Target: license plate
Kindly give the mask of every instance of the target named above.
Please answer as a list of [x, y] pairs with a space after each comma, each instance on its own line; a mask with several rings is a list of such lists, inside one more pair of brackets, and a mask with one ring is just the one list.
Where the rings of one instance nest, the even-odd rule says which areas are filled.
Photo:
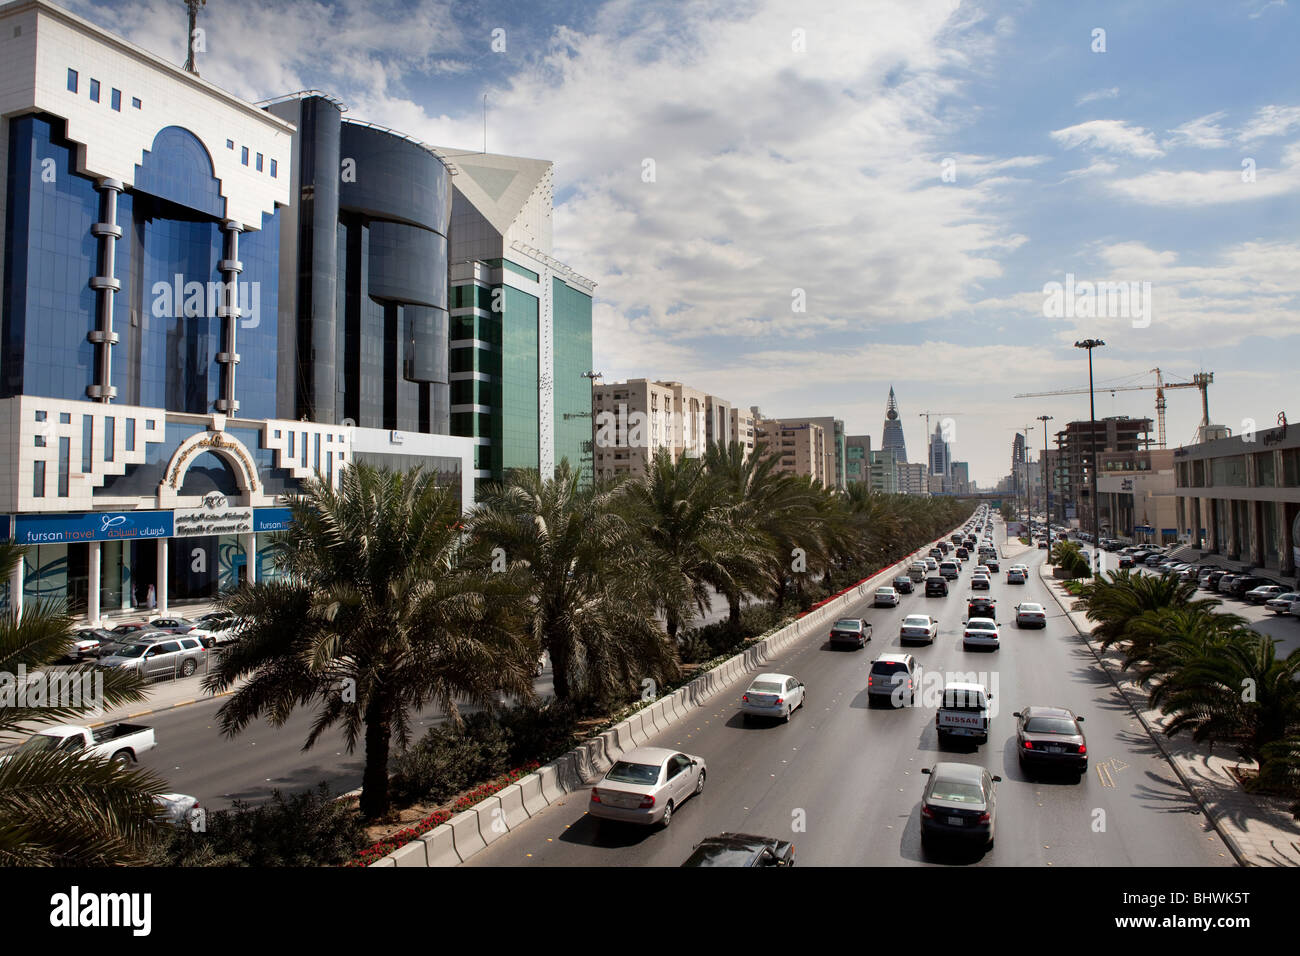
[[1048, 745], [1046, 748], [1047, 752], [1059, 754], [1064, 752], [1063, 746], [1058, 745]]
[[947, 818], [947, 824], [954, 826], [963, 826], [964, 822], [963, 818], [959, 817], [951, 817], [951, 816]]

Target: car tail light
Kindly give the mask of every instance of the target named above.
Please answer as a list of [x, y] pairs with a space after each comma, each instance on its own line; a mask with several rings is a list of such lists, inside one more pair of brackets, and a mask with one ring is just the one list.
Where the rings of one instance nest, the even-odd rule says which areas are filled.
[[648, 795], [643, 797], [640, 803], [640, 808], [645, 809], [652, 808], [655, 804], [655, 797], [651, 795]]
[[987, 812], [982, 813], [978, 819], [978, 823], [982, 824], [990, 822], [991, 817], [989, 812], [985, 811]]
[[742, 701], [744, 702], [748, 702], [749, 700], [748, 695], [746, 694], [742, 696]]
[[592, 788], [591, 802], [597, 803], [601, 803], [601, 801], [598, 789]]
[[921, 808], [921, 812], [922, 816], [932, 819], [934, 818], [934, 813], [932, 809], [927, 806], [923, 804]]
[[1086, 754], [1087, 752], [1086, 744], [1080, 744], [1078, 747], [1078, 754]]
[[780, 705], [784, 703], [784, 699], [779, 697], [778, 697], [775, 703], [778, 705]]
[[869, 675], [868, 678], [868, 687], [872, 686], [874, 680], [873, 676]]
[[1033, 745], [1031, 741], [1025, 740], [1023, 745], [1025, 749], [1033, 749]]

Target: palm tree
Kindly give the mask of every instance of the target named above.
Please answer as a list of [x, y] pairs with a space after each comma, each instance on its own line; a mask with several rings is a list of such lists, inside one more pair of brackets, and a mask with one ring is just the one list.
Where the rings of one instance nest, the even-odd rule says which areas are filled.
[[675, 642], [678, 631], [696, 613], [703, 613], [710, 605], [709, 584], [728, 590], [740, 586], [729, 571], [725, 560], [731, 551], [734, 524], [729, 513], [739, 506], [726, 504], [718, 483], [709, 475], [701, 458], [683, 456], [675, 462], [667, 449], [658, 449], [645, 474], [622, 484], [618, 490], [627, 507], [626, 513], [640, 539], [646, 558], [657, 571], [659, 582], [658, 607], [665, 616], [668, 637]]
[[1107, 572], [1106, 576], [1094, 577], [1082, 587], [1076, 607], [1084, 609], [1089, 620], [1096, 622], [1091, 634], [1104, 649], [1121, 642], [1131, 640], [1130, 626], [1142, 613], [1173, 607], [1207, 611], [1220, 605], [1217, 599], [1193, 600], [1195, 585], [1189, 582], [1180, 582], [1174, 577], [1139, 575], [1124, 570]]
[[459, 725], [458, 701], [491, 708], [501, 693], [530, 699], [536, 658], [517, 632], [522, 612], [521, 587], [512, 573], [484, 574], [461, 566], [460, 510], [452, 491], [418, 469], [404, 474], [360, 464], [344, 469], [338, 491], [313, 478], [291, 502], [293, 526], [275, 539], [283, 577], [238, 589], [225, 599], [225, 608], [242, 621], [241, 638], [203, 684], [208, 691], [225, 691], [247, 678], [217, 712], [222, 731], [232, 737], [261, 715], [280, 727], [300, 705], [315, 708], [315, 718], [303, 749], [309, 749], [326, 729], [342, 724], [349, 753], [364, 735], [365, 761], [360, 809], [367, 818], [381, 817], [389, 811], [388, 761], [393, 736], [404, 747], [410, 740], [409, 711], [435, 704]]
[[1136, 670], [1138, 684], [1145, 686], [1164, 678], [1190, 660], [1205, 653], [1210, 649], [1248, 633], [1249, 621], [1237, 615], [1213, 613], [1203, 609], [1175, 606], [1142, 613], [1130, 623], [1123, 667]]
[[[127, 769], [105, 758], [85, 757], [54, 751], [21, 750], [0, 764], [0, 866], [109, 866], [144, 862], [157, 809], [153, 796], [166, 791], [166, 783], [152, 772]], [[12, 609], [0, 616], [0, 674], [17, 675], [21, 666], [29, 675], [58, 661], [72, 648], [72, 620], [55, 601], [26, 602], [20, 619]], [[7, 745], [30, 733], [32, 723], [54, 720], [75, 720], [95, 709], [96, 700], [84, 697], [79, 705], [31, 707], [14, 705], [9, 699], [0, 704], [0, 741]], [[145, 699], [142, 678], [123, 672], [78, 666], [62, 671], [59, 676], [76, 682], [88, 675], [102, 680], [102, 707], [115, 707]], [[0, 567], [12, 568], [28, 550], [10, 541], [0, 541]]]
[[1273, 640], [1267, 636], [1251, 632], [1211, 647], [1170, 673], [1152, 692], [1150, 702], [1172, 718], [1165, 731], [1170, 738], [1183, 729], [1191, 730], [1194, 741], [1230, 740], [1236, 743], [1243, 758], [1260, 761], [1266, 745], [1281, 741], [1300, 730], [1300, 649], [1279, 660]]
[[583, 489], [579, 475], [562, 461], [554, 479], [544, 481], [533, 471], [514, 474], [508, 483], [485, 486], [467, 523], [479, 562], [490, 563], [497, 556], [511, 563], [531, 600], [526, 623], [534, 646], [550, 654], [556, 698], [566, 701], [580, 695], [605, 700], [646, 677], [662, 682], [676, 677], [675, 655], [654, 618], [654, 571], [638, 548], [632, 530], [614, 508], [614, 491]]

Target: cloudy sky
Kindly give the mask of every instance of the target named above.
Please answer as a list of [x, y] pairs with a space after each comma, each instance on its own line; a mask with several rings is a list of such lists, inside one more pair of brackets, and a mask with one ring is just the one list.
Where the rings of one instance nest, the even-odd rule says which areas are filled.
[[[400, 129], [428, 142], [483, 148], [483, 95], [487, 96], [487, 149], [556, 162], [555, 255], [597, 282], [595, 365], [607, 378], [674, 378], [775, 416], [834, 415], [878, 445], [889, 386], [897, 391], [912, 460], [924, 460], [924, 410], [953, 415], [954, 453], [984, 485], [1007, 473], [1014, 432], [1031, 422], [1030, 446], [1043, 446], [1038, 415], [1054, 415], [1053, 427], [1088, 414], [1087, 394], [1015, 400], [1014, 393], [1087, 387], [1086, 355], [1071, 344], [1084, 336], [1107, 341], [1095, 354], [1098, 383], [1149, 385], [1158, 366], [1170, 381], [1211, 370], [1210, 417], [1239, 433], [1247, 419], [1270, 425], [1283, 409], [1300, 421], [1300, 69], [1300, 3], [1295, 0], [1146, 0], [1135, 2], [891, 0], [606, 0], [489, 0], [209, 0], [200, 18], [207, 31], [202, 76], [251, 101], [313, 87], [341, 96], [353, 117]], [[70, 9], [166, 58], [184, 60], [185, 14], [182, 0], [63, 0]], [[1169, 444], [1189, 442], [1201, 414], [1196, 389], [1169, 391]], [[1153, 415], [1153, 391], [1100, 392], [1096, 414]], [[1113, 298], [1088, 315], [1085, 282], [1131, 282], [1137, 318]], [[1044, 287], [1071, 277], [1081, 296], [1064, 309], [1048, 309]]]

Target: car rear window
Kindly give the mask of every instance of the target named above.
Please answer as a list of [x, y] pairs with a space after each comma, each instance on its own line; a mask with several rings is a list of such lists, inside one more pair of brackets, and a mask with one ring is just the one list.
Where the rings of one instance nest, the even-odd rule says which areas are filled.
[[938, 780], [934, 785], [931, 794], [932, 799], [966, 803], [984, 803], [984, 796], [981, 787], [977, 784], [965, 782]]
[[758, 693], [778, 693], [782, 691], [782, 684], [778, 682], [762, 681], [756, 681], [751, 686], [749, 690]]
[[834, 629], [853, 630], [857, 631], [860, 627], [859, 621], [854, 619], [844, 619], [835, 622]]
[[943, 708], [947, 710], [964, 711], [980, 711], [986, 709], [987, 703], [983, 693], [970, 691], [946, 689], [944, 693], [944, 701]]
[[648, 765], [619, 761], [608, 772], [605, 779], [614, 782], [649, 785], [657, 782], [661, 768], [656, 765]]
[[1074, 722], [1066, 718], [1058, 717], [1034, 717], [1025, 722], [1025, 731], [1031, 733], [1054, 734], [1073, 735], [1079, 733]]
[[875, 661], [872, 666], [872, 674], [889, 675], [900, 672], [904, 672], [908, 669], [906, 663], [895, 661]]

